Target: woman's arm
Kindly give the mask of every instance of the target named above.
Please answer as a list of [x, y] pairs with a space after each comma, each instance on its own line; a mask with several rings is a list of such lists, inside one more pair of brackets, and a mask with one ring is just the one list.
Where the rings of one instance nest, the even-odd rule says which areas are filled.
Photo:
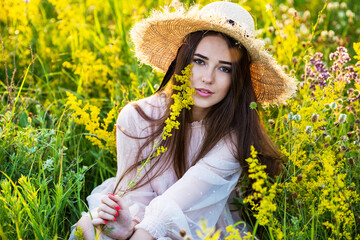
[[156, 238], [154, 238], [145, 230], [141, 228], [140, 228], [136, 230], [130, 239], [133, 240], [153, 240]]
[[[124, 195], [121, 195], [121, 201], [124, 204], [120, 204], [120, 197], [116, 195], [107, 194], [112, 193], [120, 178], [130, 166], [137, 161], [137, 154], [141, 145], [145, 141], [142, 137], [146, 136], [147, 132], [145, 130], [148, 125], [139, 115], [132, 105], [128, 104], [122, 110], [119, 115], [116, 123], [117, 127], [116, 132], [117, 161], [118, 165], [116, 178], [109, 179], [95, 189], [87, 199], [89, 204], [93, 218], [93, 225], [103, 225], [114, 230], [103, 233], [115, 239], [127, 239], [134, 231], [134, 223], [138, 223], [143, 219], [145, 208], [155, 196], [154, 192], [150, 184], [147, 184], [134, 190], [128, 192]], [[137, 169], [126, 174], [118, 186], [116, 193], [120, 190], [124, 191], [128, 189], [128, 183], [132, 181], [135, 177]]]

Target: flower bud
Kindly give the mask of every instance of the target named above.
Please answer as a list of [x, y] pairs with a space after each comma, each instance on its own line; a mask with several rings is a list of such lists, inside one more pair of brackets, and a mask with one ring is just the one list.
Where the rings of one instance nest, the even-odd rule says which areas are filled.
[[331, 136], [330, 135], [326, 135], [325, 137], [325, 141], [328, 142], [330, 142], [331, 138]]
[[354, 107], [351, 105], [350, 105], [346, 107], [346, 109], [348, 112], [353, 111], [354, 111]]
[[272, 33], [276, 30], [275, 29], [273, 26], [269, 26], [271, 27], [268, 27], [267, 31], [268, 29], [268, 32]]
[[330, 105], [331, 110], [332, 109], [336, 109], [337, 108], [337, 104], [334, 102], [333, 101]]
[[305, 133], [309, 135], [312, 133], [312, 126], [306, 126]]
[[303, 15], [303, 18], [306, 19], [310, 18], [310, 11], [308, 10], [306, 10]]
[[288, 120], [291, 120], [289, 121], [293, 120], [293, 116], [294, 116], [292, 112], [291, 111], [288, 115]]
[[346, 12], [346, 16], [349, 18], [354, 18], [355, 15], [351, 10], [347, 10]]
[[312, 123], [313, 122], [317, 122], [318, 120], [319, 114], [315, 113], [314, 113], [311, 118]]
[[288, 14], [294, 16], [292, 17], [297, 17], [298, 15], [297, 11], [293, 8], [291, 8], [288, 10]]
[[293, 63], [296, 64], [298, 63], [298, 61], [297, 57], [293, 57], [292, 60]]
[[272, 125], [276, 122], [272, 119], [269, 119], [268, 122], [271, 126]]
[[301, 115], [297, 114], [292, 118], [296, 121], [300, 121], [301, 119]]
[[347, 90], [347, 94], [350, 94], [355, 91], [354, 90], [353, 88], [350, 88]]
[[251, 110], [252, 109], [256, 109], [257, 107], [257, 103], [255, 102], [251, 102], [250, 105]]
[[338, 121], [340, 123], [345, 123], [346, 119], [347, 119], [347, 115], [345, 114], [340, 114]]
[[335, 32], [332, 30], [331, 29], [328, 33], [328, 35], [331, 39], [332, 38], [335, 36]]
[[302, 181], [303, 177], [301, 173], [299, 175], [298, 173], [297, 180], [298, 181], [300, 181], [298, 182]]

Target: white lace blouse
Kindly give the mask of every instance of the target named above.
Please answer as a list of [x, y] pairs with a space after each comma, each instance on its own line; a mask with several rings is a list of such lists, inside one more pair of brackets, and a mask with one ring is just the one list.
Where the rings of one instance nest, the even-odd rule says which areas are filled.
[[[205, 219], [208, 227], [215, 227], [225, 231], [225, 227], [240, 219], [234, 219], [229, 209], [229, 197], [233, 190], [241, 173], [240, 165], [232, 155], [231, 146], [228, 140], [222, 139], [209, 153], [193, 166], [189, 168], [181, 179], [177, 180], [174, 170], [170, 167], [161, 175], [144, 186], [130, 192], [123, 197], [130, 207], [130, 211], [134, 220], [140, 223], [134, 228], [142, 228], [149, 232], [155, 239], [182, 239], [178, 231], [183, 230], [194, 239], [199, 239], [196, 232], [200, 227], [200, 220]], [[94, 216], [103, 195], [112, 192], [119, 178], [131, 164], [135, 162], [138, 150], [145, 140], [128, 137], [123, 131], [131, 136], [138, 137], [148, 136], [150, 130], [148, 122], [142, 118], [132, 104], [129, 104], [122, 109], [117, 120], [117, 133], [116, 131], [118, 169], [116, 178], [110, 178], [94, 189], [88, 197], [89, 208]], [[188, 166], [190, 166], [201, 146], [204, 136], [205, 129], [201, 122], [192, 122], [187, 149]], [[154, 95], [136, 102], [148, 115], [154, 118], [158, 118], [163, 114], [165, 101], [164, 96]], [[136, 177], [136, 169], [125, 176], [121, 182], [118, 189], [126, 189], [129, 182]], [[143, 156], [148, 156], [152, 147], [148, 147], [143, 151]], [[151, 171], [149, 177], [153, 176]], [[160, 167], [156, 166], [155, 171]]]

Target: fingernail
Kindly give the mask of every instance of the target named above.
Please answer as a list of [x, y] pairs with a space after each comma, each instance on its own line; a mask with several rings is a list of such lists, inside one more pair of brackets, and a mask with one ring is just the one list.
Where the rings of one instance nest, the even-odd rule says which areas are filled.
[[120, 207], [118, 206], [115, 207], [116, 210], [120, 210]]
[[114, 194], [112, 193], [107, 193], [110, 195], [114, 196]]
[[114, 216], [114, 221], [118, 221], [117, 220]]
[[118, 214], [120, 213], [116, 212], [116, 216], [120, 215]]
[[104, 223], [107, 224], [107, 222], [108, 221], [104, 220]]

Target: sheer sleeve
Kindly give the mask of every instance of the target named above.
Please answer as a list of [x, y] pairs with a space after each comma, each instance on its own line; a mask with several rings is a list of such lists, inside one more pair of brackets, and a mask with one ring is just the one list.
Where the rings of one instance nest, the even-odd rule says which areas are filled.
[[[114, 190], [120, 178], [131, 165], [135, 163], [139, 149], [145, 141], [150, 131], [148, 122], [142, 118], [132, 104], [128, 104], [121, 110], [116, 123], [116, 136], [117, 158], [117, 172], [116, 177], [110, 178], [94, 189], [87, 199], [89, 204], [89, 208], [94, 215], [97, 212], [93, 210], [99, 206], [102, 196]], [[123, 198], [129, 206], [131, 215], [133, 216], [133, 219], [139, 222], [143, 219], [145, 208], [156, 195], [153, 190], [151, 184], [146, 184], [146, 185], [126, 193]], [[147, 103], [151, 102], [158, 105], [158, 100], [155, 98], [147, 99], [143, 99], [137, 102], [144, 112], [151, 114], [150, 116], [154, 117], [154, 114], [160, 114], [159, 108], [157, 108], [153, 105]], [[134, 170], [126, 174], [117, 187], [117, 192], [126, 190], [130, 182], [135, 179], [137, 169]], [[149, 150], [147, 147], [140, 157], [146, 156]], [[144, 173], [139, 174], [144, 175]]]
[[[149, 136], [149, 125], [147, 121], [142, 118], [134, 107], [130, 104], [127, 104], [122, 110], [119, 115], [116, 126], [117, 128], [116, 132], [117, 154], [117, 169], [116, 184], [120, 178], [131, 165], [135, 163], [138, 152], [140, 148], [145, 141], [144, 137]], [[145, 185], [132, 191], [124, 195], [123, 199], [127, 202], [130, 207], [130, 211], [134, 219], [139, 222], [143, 219], [144, 211], [145, 208], [155, 196], [154, 192], [150, 184]], [[130, 182], [135, 179], [137, 170], [135, 168], [134, 170], [126, 174], [118, 186], [117, 191], [123, 191], [127, 189]], [[149, 152], [146, 148], [140, 157], [144, 157]], [[144, 172], [139, 174], [144, 175]]]
[[153, 199], [145, 211], [145, 216], [142, 222], [135, 227], [142, 228], [148, 231], [151, 235], [157, 239], [180, 239], [179, 232], [182, 228], [196, 240], [196, 231], [199, 227], [199, 223], [201, 219], [205, 219], [208, 227], [214, 227], [224, 209], [226, 203], [229, 196], [236, 184], [241, 172], [240, 165], [234, 158], [228, 146], [224, 141], [220, 141], [218, 145], [213, 149], [202, 159], [185, 173], [184, 176], [180, 179], [161, 195]]

